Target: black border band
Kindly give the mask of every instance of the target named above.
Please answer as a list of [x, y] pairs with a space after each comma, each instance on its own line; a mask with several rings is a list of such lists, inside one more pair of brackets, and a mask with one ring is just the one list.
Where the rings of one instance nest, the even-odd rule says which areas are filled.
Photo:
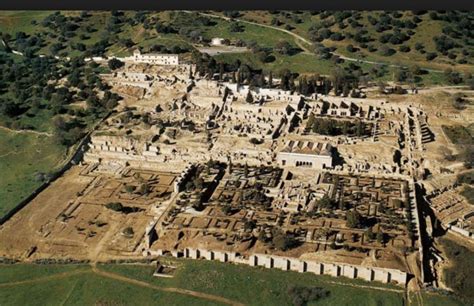
[[0, 2], [0, 9], [3, 10], [474, 10], [474, 0], [417, 0], [6, 0]]

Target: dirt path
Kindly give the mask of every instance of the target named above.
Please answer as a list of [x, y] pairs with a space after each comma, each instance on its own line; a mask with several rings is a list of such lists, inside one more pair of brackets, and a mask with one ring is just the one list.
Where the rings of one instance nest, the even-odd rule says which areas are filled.
[[[240, 22], [268, 28], [276, 30], [283, 32], [292, 36], [296, 39], [295, 43], [306, 53], [313, 53], [309, 49], [300, 43], [302, 42], [309, 46], [312, 46], [312, 42], [305, 38], [297, 34], [285, 29], [280, 28], [276, 26], [268, 25], [241, 19], [233, 18], [233, 20]], [[338, 56], [342, 59], [348, 61], [368, 64], [375, 65], [385, 65], [391, 67], [407, 67], [403, 65], [390, 64], [386, 62], [382, 62], [372, 61], [355, 58], [348, 57], [341, 54], [335, 53], [337, 52], [332, 52], [332, 54]], [[210, 17], [223, 19], [229, 21], [232, 19], [227, 17], [213, 14], [199, 12], [200, 15], [206, 16]], [[430, 72], [443, 72], [442, 70], [430, 69], [424, 69]], [[191, 11], [185, 11], [183, 12], [191, 13]]]
[[[301, 41], [310, 46], [312, 45], [312, 42], [303, 37], [288, 30], [279, 28], [275, 26], [268, 25], [255, 22], [249, 21], [246, 20], [233, 18], [232, 20], [238, 21], [238, 22], [243, 23], [264, 27], [283, 32], [292, 36], [297, 39], [295, 42], [305, 52], [311, 53], [311, 51], [306, 47], [297, 41]], [[209, 17], [222, 19], [227, 21], [231, 21], [231, 18], [223, 16], [213, 14], [198, 12], [200, 15]], [[191, 11], [182, 11], [188, 13], [194, 13]]]
[[76, 280], [66, 296], [66, 297], [62, 303], [60, 305], [62, 306], [66, 304], [66, 303], [70, 298], [72, 293], [73, 293], [77, 286], [78, 280]]
[[45, 136], [51, 137], [54, 136], [50, 133], [46, 132], [41, 132], [33, 130], [25, 129], [18, 130], [9, 128], [4, 126], [0, 126], [0, 129], [10, 132], [19, 134], [24, 133], [30, 133]]
[[87, 269], [83, 269], [85, 270], [72, 271], [60, 273], [48, 276], [29, 279], [20, 281], [16, 281], [5, 283], [0, 283], [0, 288], [4, 287], [8, 287], [35, 283], [61, 279], [67, 278], [71, 276], [83, 274], [88, 273], [91, 271]]
[[92, 260], [93, 265], [93, 269], [94, 269], [96, 264], [101, 256], [102, 249], [103, 249], [105, 245], [114, 234], [116, 233], [117, 229], [120, 225], [120, 223], [114, 222], [112, 226], [108, 229], [106, 233], [103, 237], [95, 247], [95, 248], [91, 250], [89, 255]]
[[370, 289], [384, 291], [388, 291], [398, 293], [404, 293], [404, 290], [402, 289], [398, 289], [386, 288], [374, 286], [365, 285], [361, 285], [346, 283], [334, 281], [326, 281], [329, 283], [342, 286], [348, 286], [358, 288], [366, 289]]
[[225, 304], [230, 305], [244, 305], [244, 304], [222, 297], [205, 293], [189, 290], [181, 288], [169, 287], [161, 287], [142, 281], [127, 277], [117, 274], [100, 270], [95, 266], [93, 266], [93, 272], [101, 276], [124, 282], [135, 285], [162, 291], [181, 294], [187, 295], [211, 301]]
[[62, 279], [77, 275], [89, 273], [94, 273], [100, 276], [138, 286], [166, 292], [181, 294], [190, 296], [228, 305], [242, 306], [244, 304], [219, 296], [200, 292], [181, 288], [156, 286], [146, 282], [127, 277], [117, 274], [100, 270], [94, 265], [92, 265], [92, 271], [88, 269], [65, 272], [43, 277], [5, 283], [0, 283], [0, 288], [12, 287], [13, 286], [26, 285]]

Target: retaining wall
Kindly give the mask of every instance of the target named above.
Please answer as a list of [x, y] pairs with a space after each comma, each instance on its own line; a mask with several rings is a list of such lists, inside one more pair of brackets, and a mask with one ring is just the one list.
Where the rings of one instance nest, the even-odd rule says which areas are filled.
[[[341, 264], [339, 263], [327, 263], [273, 255], [263, 254], [251, 254], [248, 258], [240, 255], [234, 252], [216, 251], [201, 249], [187, 248], [181, 251], [174, 250], [170, 252], [173, 257], [181, 257], [195, 259], [217, 260], [223, 262], [229, 262], [246, 264], [252, 266], [259, 266], [269, 268], [276, 268], [287, 271], [308, 272], [320, 275], [330, 275], [336, 277], [343, 276], [352, 279], [362, 279], [368, 281], [376, 281], [384, 283], [396, 283], [400, 285], [407, 285], [408, 274], [399, 270], [383, 268]], [[163, 255], [169, 252], [162, 250], [151, 252], [151, 255]]]

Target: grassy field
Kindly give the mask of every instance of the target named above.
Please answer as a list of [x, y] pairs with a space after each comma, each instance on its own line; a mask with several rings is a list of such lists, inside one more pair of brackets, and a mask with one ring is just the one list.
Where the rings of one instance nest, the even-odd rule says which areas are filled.
[[463, 189], [461, 193], [461, 195], [463, 195], [471, 205], [474, 205], [474, 188], [470, 186], [466, 185]]
[[64, 158], [65, 152], [65, 148], [58, 146], [50, 136], [41, 135], [30, 132], [16, 132], [0, 128], [0, 173], [2, 173], [0, 181], [0, 216], [4, 215], [20, 201], [27, 196], [42, 183], [36, 176], [37, 173], [49, 173], [55, 169], [61, 162]]
[[254, 41], [264, 47], [273, 47], [280, 41], [288, 41], [294, 47], [298, 47], [291, 35], [277, 30], [250, 24], [242, 24], [243, 32], [230, 32], [229, 28], [230, 22], [220, 19], [215, 18], [211, 19], [216, 23], [216, 25], [205, 28], [204, 33], [205, 37], [209, 39], [216, 37], [226, 38], [232, 40], [241, 39], [245, 41]]
[[[26, 281], [22, 283], [0, 286], [0, 305], [197, 305], [221, 305], [209, 301], [184, 295], [160, 291], [103, 277], [93, 273], [90, 267], [80, 266], [56, 266], [48, 267], [24, 265], [15, 265], [11, 266], [0, 266], [0, 279], [4, 282]], [[19, 272], [22, 277], [17, 277]], [[37, 280], [30, 282], [26, 280]]]
[[37, 131], [39, 132], [52, 133], [54, 129], [52, 125], [51, 119], [53, 116], [53, 112], [48, 109], [35, 109], [30, 111], [32, 115], [30, 115], [30, 112], [17, 116], [13, 118], [5, 116], [0, 116], [0, 126], [8, 127], [12, 127], [12, 129], [24, 129]]
[[[346, 37], [340, 41], [335, 41], [328, 39], [323, 40], [323, 45], [337, 48], [337, 53], [352, 57], [395, 64], [403, 63], [407, 65], [417, 65], [428, 68], [444, 70], [449, 67], [465, 71], [473, 71], [472, 65], [462, 64], [457, 64], [452, 60], [438, 52], [438, 57], [431, 61], [426, 60], [426, 53], [433, 52], [436, 51], [433, 36], [441, 36], [443, 27], [448, 23], [441, 20], [432, 20], [428, 14], [418, 15], [421, 20], [413, 31], [416, 32], [403, 44], [411, 48], [409, 52], [401, 52], [397, 50], [400, 45], [388, 45], [398, 51], [393, 56], [382, 56], [378, 51], [383, 44], [377, 40], [383, 34], [393, 32], [387, 31], [380, 33], [376, 32], [375, 27], [371, 25], [368, 19], [368, 15], [377, 16], [382, 12], [373, 12], [360, 12], [360, 18], [356, 20], [361, 25], [360, 29], [367, 30], [368, 34], [375, 39], [369, 43], [378, 50], [374, 52], [369, 52], [367, 49], [361, 48], [356, 53], [350, 53], [346, 51], [347, 45], [351, 44], [357, 47], [358, 43], [352, 38], [348, 38], [346, 34], [353, 35], [359, 30], [348, 25], [347, 18], [344, 22], [348, 26], [341, 30], [336, 23], [328, 28], [334, 32], [344, 33]], [[310, 38], [308, 31], [311, 25], [325, 22], [332, 19], [332, 16], [322, 19], [319, 14], [313, 15], [309, 12], [288, 12], [280, 11], [273, 14], [268, 11], [243, 11], [238, 18], [265, 24], [270, 25], [273, 18], [277, 19], [282, 23], [278, 26], [283, 29], [289, 26], [293, 28], [291, 31], [299, 35], [308, 39]], [[461, 47], [453, 49], [458, 55], [457, 59], [462, 58], [461, 49], [466, 48], [472, 52], [472, 48], [460, 42]], [[409, 20], [413, 18], [413, 13], [409, 11], [402, 11], [399, 20]], [[414, 48], [417, 43], [424, 44], [425, 53], [421, 53]], [[469, 61], [469, 56], [463, 56]], [[450, 66], [455, 63], [455, 67]], [[217, 11], [216, 14], [222, 14]], [[296, 22], [299, 18], [300, 22]]]
[[[285, 69], [289, 69], [294, 72], [305, 74], [306, 73], [330, 74], [332, 70], [336, 67], [336, 64], [330, 60], [324, 60], [313, 54], [305, 52], [301, 52], [294, 55], [283, 55], [273, 52], [272, 54], [276, 59], [274, 62], [264, 63], [258, 60], [257, 55], [252, 53], [222, 54], [215, 56], [216, 60], [231, 63], [238, 59], [242, 62], [250, 65], [253, 67], [275, 72]], [[286, 33], [268, 28], [250, 24], [241, 23], [244, 27], [244, 32], [236, 33], [229, 32], [229, 22], [215, 18], [211, 18], [217, 25], [199, 28], [203, 31], [203, 36], [207, 38], [218, 37], [233, 39], [241, 39], [247, 41], [254, 41], [263, 47], [273, 48], [279, 41], [284, 40], [289, 42], [295, 47], [297, 47], [296, 38]], [[368, 52], [359, 52], [355, 54], [346, 51], [347, 41], [340, 42], [331, 42], [326, 44], [337, 48], [337, 53], [347, 56], [360, 59], [390, 64], [403, 65], [411, 66], [416, 65], [427, 68], [445, 69], [447, 66], [429, 62], [413, 56], [411, 53], [404, 53], [397, 56], [388, 57]], [[430, 72], [420, 76], [419, 85], [433, 85], [446, 84], [446, 77], [442, 72], [438, 72], [430, 71]], [[292, 24], [295, 28], [293, 32], [307, 38], [306, 32], [314, 18], [306, 13], [302, 15], [306, 18], [304, 23], [298, 24]], [[388, 72], [382, 77], [376, 77], [375, 80], [388, 81], [393, 81], [394, 72], [399, 68], [388, 67]], [[256, 20], [260, 23], [265, 24], [270, 24], [269, 20], [265, 18], [245, 17], [253, 12], [251, 12], [247, 12], [240, 18], [250, 20]], [[357, 63], [364, 71], [368, 71], [375, 65], [361, 62]], [[345, 67], [352, 63], [347, 61], [340, 66]], [[462, 69], [471, 69], [473, 72], [472, 66], [462, 66]], [[307, 48], [311, 49], [311, 46], [303, 43]]]
[[[282, 271], [276, 269], [254, 268], [248, 266], [227, 264], [207, 261], [179, 260], [175, 262], [179, 268], [174, 278], [170, 279], [152, 278], [152, 268], [121, 265], [107, 265], [100, 268], [133, 278], [140, 279], [161, 286], [169, 286], [189, 289], [222, 296], [249, 305], [291, 305], [291, 301], [287, 291], [290, 285], [296, 285], [310, 287], [316, 286], [326, 288], [331, 292], [329, 297], [318, 301], [313, 305], [403, 305], [403, 294], [400, 293], [353, 287], [352, 285], [367, 285], [385, 288], [382, 284], [371, 284], [361, 281], [353, 281], [346, 279], [337, 279], [326, 276], [316, 276], [312, 274], [302, 274], [294, 272]], [[402, 290], [402, 288], [390, 286]], [[342, 284], [338, 286], [335, 282]]]
[[2, 11], [0, 14], [0, 28], [2, 33], [8, 33], [13, 35], [17, 32], [22, 31], [26, 33], [30, 33], [34, 32], [38, 27], [32, 23], [33, 19], [39, 21], [47, 16], [52, 12], [48, 11]]
[[430, 306], [461, 306], [465, 305], [463, 302], [453, 297], [443, 296], [438, 294], [428, 293], [422, 293], [423, 305]]
[[443, 270], [443, 280], [448, 287], [454, 290], [456, 294], [464, 298], [466, 302], [474, 303], [474, 279], [472, 275], [474, 272], [474, 258], [471, 251], [467, 248], [457, 243], [453, 240], [448, 238], [443, 238], [439, 241], [446, 256], [449, 262], [449, 266]]
[[[309, 302], [308, 305], [404, 305], [403, 288], [395, 286], [326, 276], [317, 276], [307, 273], [300, 273], [206, 261], [168, 259], [178, 268], [173, 278], [158, 278], [152, 276], [153, 267], [147, 265], [101, 264], [97, 270], [107, 272], [98, 274], [87, 265], [32, 265], [28, 264], [0, 265], [0, 305], [218, 305], [204, 297], [202, 293], [249, 305], [293, 305], [287, 289], [291, 286], [321, 287], [330, 291], [329, 296], [314, 302]], [[423, 305], [436, 306], [458, 306], [463, 305], [455, 299], [431, 293], [422, 293]], [[201, 296], [199, 298], [179, 293], [181, 289], [191, 290]], [[171, 293], [166, 290], [177, 289], [178, 293]], [[409, 299], [417, 306], [415, 297]], [[395, 289], [399, 292], [378, 289]]]
[[228, 63], [232, 63], [239, 59], [243, 63], [249, 64], [251, 67], [263, 69], [266, 71], [278, 72], [284, 69], [289, 69], [290, 71], [302, 74], [309, 73], [318, 73], [322, 75], [329, 75], [334, 68], [334, 64], [329, 61], [318, 60], [315, 56], [310, 54], [300, 53], [293, 55], [277, 56], [274, 62], [262, 64], [253, 53], [227, 53], [215, 56], [216, 60]]
[[454, 125], [452, 126], [442, 126], [444, 132], [453, 144], [463, 145], [472, 144], [473, 142], [473, 137], [470, 132], [467, 128], [461, 125]]

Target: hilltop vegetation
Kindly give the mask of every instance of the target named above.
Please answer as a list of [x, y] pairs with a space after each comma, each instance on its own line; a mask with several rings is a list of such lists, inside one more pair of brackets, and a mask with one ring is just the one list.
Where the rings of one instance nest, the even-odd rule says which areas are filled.
[[97, 74], [101, 68], [94, 63], [86, 64], [82, 59], [74, 59], [70, 61], [64, 61], [49, 57], [23, 57], [0, 52], [0, 63], [2, 67], [0, 74], [0, 143], [0, 168], [4, 176], [0, 183], [0, 215], [4, 215], [20, 201], [27, 196], [63, 164], [67, 150], [86, 134], [87, 130], [117, 104], [120, 97], [110, 92], [108, 86], [102, 83]]
[[[169, 48], [161, 51], [179, 53], [187, 51], [190, 46], [172, 31], [158, 35], [156, 30], [157, 18], [165, 13], [131, 12], [121, 12], [117, 11], [107, 12], [40, 12], [27, 14], [6, 12], [0, 14], [0, 23], [2, 30], [2, 36], [11, 48], [23, 53], [27, 58], [40, 54], [67, 57], [81, 56], [85, 57], [111, 55], [124, 55], [129, 54], [131, 48], [142, 46], [151, 48], [151, 44]], [[8, 26], [13, 23], [18, 26]], [[22, 20], [21, 24], [18, 19]]]
[[[299, 73], [311, 73], [330, 74], [336, 65], [355, 72], [366, 80], [393, 81], [420, 86], [424, 84], [443, 83], [453, 84], [472, 83], [472, 33], [464, 27], [468, 21], [472, 24], [472, 14], [457, 12], [436, 13], [426, 12], [313, 12], [265, 11], [221, 12], [213, 13], [232, 19], [226, 20], [193, 12], [168, 11], [156, 12], [119, 12], [66, 12], [0, 12], [0, 23], [3, 31], [2, 36], [10, 48], [17, 50], [28, 56], [43, 54], [64, 57], [85, 56], [123, 56], [131, 53], [134, 48], [141, 48], [146, 52], [180, 53], [185, 57], [195, 51], [195, 45], [209, 43], [213, 37], [221, 37], [238, 46], [246, 46], [251, 52], [218, 54], [214, 57], [218, 61], [228, 63], [242, 62], [256, 68], [277, 73], [284, 68]], [[378, 62], [383, 65], [376, 65], [365, 62], [350, 62], [337, 55]], [[312, 46], [279, 29], [290, 31], [312, 41]], [[388, 66], [383, 63], [408, 66], [408, 70]], [[240, 20], [255, 20], [258, 24], [245, 23]], [[439, 71], [429, 71], [423, 68], [437, 69]]]
[[[418, 62], [427, 67], [442, 69], [452, 65], [456, 68], [472, 71], [472, 60], [474, 53], [474, 34], [473, 30], [474, 16], [473, 12], [447, 11], [440, 12], [418, 11], [392, 11], [388, 12], [380, 11], [369, 12], [347, 11], [332, 12], [328, 11], [270, 11], [250, 11], [248, 12], [224, 12], [225, 15], [275, 26], [294, 32], [314, 42], [316, 47], [330, 48], [340, 54], [363, 59], [378, 60], [411, 64]], [[322, 56], [327, 56], [327, 51], [322, 51]]]

